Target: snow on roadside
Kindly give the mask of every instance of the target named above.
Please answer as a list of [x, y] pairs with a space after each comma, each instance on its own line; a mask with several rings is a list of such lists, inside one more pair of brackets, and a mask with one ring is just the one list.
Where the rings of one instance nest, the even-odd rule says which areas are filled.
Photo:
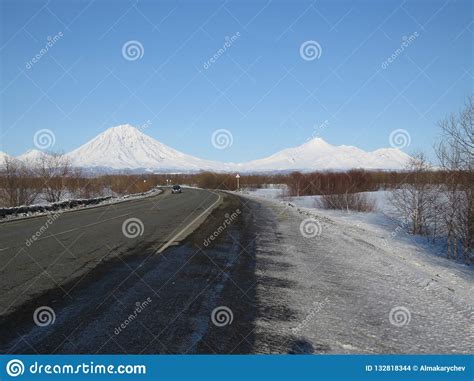
[[[256, 243], [256, 267], [263, 278], [257, 290], [261, 302], [268, 299], [268, 304], [263, 307], [269, 309], [277, 303], [282, 304], [295, 313], [295, 319], [282, 320], [256, 319], [257, 330], [275, 332], [292, 332], [303, 354], [313, 351], [328, 353], [437, 353], [472, 353], [472, 342], [469, 335], [474, 315], [473, 268], [468, 266], [435, 256], [427, 249], [400, 235], [391, 237], [389, 227], [377, 224], [377, 213], [347, 213], [297, 206], [301, 198], [281, 200], [256, 196], [248, 191], [240, 196], [256, 201], [262, 206], [256, 214], [256, 224], [259, 228]], [[404, 308], [406, 319], [403, 326], [396, 326], [391, 320], [392, 313]], [[264, 354], [271, 350], [264, 339], [256, 344]], [[268, 265], [270, 259], [285, 266], [275, 268]], [[304, 226], [314, 226], [314, 233]], [[314, 223], [304, 221], [310, 218], [315, 219]]]
[[322, 209], [318, 201], [321, 196], [308, 196], [292, 197], [287, 196], [285, 187], [275, 188], [268, 189], [245, 189], [242, 193], [249, 196], [281, 203], [294, 208], [299, 212], [310, 217], [327, 218], [336, 222], [348, 230], [356, 229], [364, 240], [375, 246], [399, 256], [404, 260], [412, 262], [414, 266], [424, 266], [419, 261], [432, 264], [438, 268], [460, 270], [464, 275], [472, 280], [474, 267], [463, 263], [446, 259], [444, 255], [444, 244], [440, 242], [436, 244], [429, 242], [426, 237], [409, 234], [406, 227], [396, 217], [396, 213], [388, 201], [389, 191], [365, 192], [376, 200], [377, 210], [370, 213]]
[[119, 203], [127, 201], [149, 197], [157, 195], [163, 192], [161, 189], [155, 188], [145, 192], [113, 197], [98, 197], [86, 199], [68, 199], [55, 203], [45, 203], [30, 205], [24, 205], [16, 207], [4, 208], [0, 208], [0, 222], [4, 222], [32, 217], [41, 216], [81, 209], [88, 209], [101, 206]]

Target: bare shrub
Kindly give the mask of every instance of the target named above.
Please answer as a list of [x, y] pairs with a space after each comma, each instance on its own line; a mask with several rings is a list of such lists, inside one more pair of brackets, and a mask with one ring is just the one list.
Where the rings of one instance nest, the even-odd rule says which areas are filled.
[[[194, 176], [195, 184], [199, 187], [210, 189], [237, 190], [237, 182], [234, 174], [227, 174], [208, 172], [203, 172]], [[243, 175], [240, 182], [240, 186], [243, 187], [247, 186], [247, 183]]]
[[434, 239], [440, 237], [446, 240], [446, 251], [447, 257], [457, 259], [461, 255], [465, 263], [473, 263], [472, 255], [474, 244], [474, 108], [474, 96], [467, 99], [465, 107], [458, 113], [454, 113], [439, 122], [442, 133], [440, 142], [434, 147], [442, 170], [433, 171], [423, 155], [417, 155], [410, 161], [405, 178], [401, 179], [397, 187], [392, 193], [391, 202], [402, 218], [410, 224], [410, 229], [413, 234], [427, 235]]
[[300, 196], [317, 195], [351, 193], [371, 191], [375, 191], [384, 184], [389, 181], [390, 173], [382, 173], [373, 171], [357, 170], [351, 170], [346, 172], [316, 172], [306, 173], [294, 172], [282, 180], [288, 185], [288, 192], [290, 196]]
[[431, 232], [430, 228], [433, 224], [432, 223], [436, 218], [435, 208], [439, 194], [438, 189], [430, 181], [426, 181], [426, 175], [430, 173], [431, 167], [423, 153], [418, 153], [412, 157], [407, 166], [410, 176], [410, 181], [403, 184], [400, 184], [398, 188], [393, 190], [389, 200], [398, 213], [402, 220], [410, 226], [410, 230], [412, 234], [429, 235]]
[[447, 174], [445, 183], [446, 189], [446, 196], [441, 205], [444, 211], [443, 216], [447, 234], [447, 258], [457, 258], [460, 251], [465, 262], [469, 263], [473, 260], [472, 255], [474, 244], [474, 126], [474, 96], [471, 95], [467, 100], [464, 108], [458, 113], [454, 113], [439, 122], [442, 132], [441, 141], [435, 148], [441, 165]]
[[102, 177], [91, 177], [89, 178], [85, 177], [82, 170], [78, 168], [72, 168], [71, 173], [69, 177], [66, 182], [66, 186], [70, 194], [75, 198], [81, 198], [85, 199], [90, 198], [100, 197], [108, 195], [106, 191], [106, 186], [103, 181]]
[[72, 172], [72, 167], [68, 158], [62, 154], [53, 153], [51, 154], [45, 154], [40, 157], [38, 161], [37, 173], [39, 177], [43, 182], [44, 186], [45, 197], [48, 202], [56, 202], [60, 201], [67, 191], [67, 187], [66, 185]]
[[7, 157], [4, 161], [4, 163], [0, 177], [0, 198], [2, 205], [10, 207], [22, 205], [29, 205], [33, 203], [39, 192], [38, 185], [32, 178], [33, 176], [33, 170], [31, 164], [22, 162], [16, 159]]
[[375, 211], [376, 207], [375, 200], [368, 195], [364, 193], [341, 193], [339, 194], [329, 194], [321, 196], [320, 202], [322, 207], [326, 209], [334, 209], [350, 211], [365, 212], [371, 212]]

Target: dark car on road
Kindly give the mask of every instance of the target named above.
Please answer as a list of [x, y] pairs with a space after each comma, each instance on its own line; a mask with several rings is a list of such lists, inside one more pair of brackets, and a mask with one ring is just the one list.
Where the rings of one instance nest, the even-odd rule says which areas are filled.
[[180, 186], [178, 185], [173, 185], [171, 189], [172, 193], [173, 194], [178, 193], [182, 193], [182, 190]]

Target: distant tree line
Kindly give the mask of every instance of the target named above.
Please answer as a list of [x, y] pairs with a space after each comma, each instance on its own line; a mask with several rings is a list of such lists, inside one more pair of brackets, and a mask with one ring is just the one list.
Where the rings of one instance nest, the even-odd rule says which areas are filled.
[[[4, 206], [30, 205], [41, 193], [47, 202], [56, 202], [71, 196], [86, 198], [113, 194], [121, 195], [148, 191], [156, 186], [165, 186], [169, 183], [193, 186], [201, 188], [233, 191], [237, 190], [236, 174], [208, 172], [188, 174], [134, 174], [122, 173], [91, 176], [87, 176], [79, 169], [72, 167], [65, 155], [50, 154], [35, 162], [25, 162], [12, 158], [7, 158], [0, 168], [0, 203]], [[466, 174], [462, 171], [434, 170], [428, 166], [420, 170], [411, 165], [405, 171], [381, 171], [355, 170], [334, 172], [330, 171], [312, 172], [308, 173], [294, 172], [286, 174], [240, 174], [240, 189], [253, 189], [264, 188], [275, 185], [285, 187], [287, 196], [296, 197], [300, 196], [350, 194], [371, 191], [396, 189], [404, 184], [423, 185], [441, 185], [450, 182], [467, 181]]]
[[[422, 153], [414, 154], [406, 168], [400, 171], [372, 171], [357, 169], [346, 171], [316, 171], [309, 173], [240, 174], [240, 188], [261, 188], [276, 184], [285, 186], [287, 196], [299, 196], [320, 195], [323, 208], [362, 211], [373, 211], [375, 204], [364, 192], [382, 190], [392, 190], [391, 202], [412, 233], [430, 236], [434, 241], [439, 237], [447, 237], [447, 257], [454, 258], [461, 256], [469, 263], [474, 245], [473, 239], [474, 235], [474, 98], [470, 96], [462, 110], [447, 117], [439, 122], [440, 140], [435, 146], [438, 162], [435, 169]], [[79, 169], [73, 167], [65, 155], [48, 153], [32, 163], [8, 157], [0, 168], [0, 207], [26, 205], [40, 201], [55, 202], [73, 198], [87, 198], [138, 193], [148, 191], [154, 187], [172, 184], [183, 184], [202, 188], [235, 191], [237, 187], [236, 174], [205, 172], [190, 174], [131, 174], [126, 172], [111, 175], [87, 176]]]
[[88, 177], [79, 169], [72, 166], [68, 158], [64, 154], [50, 153], [41, 156], [35, 161], [23, 161], [13, 158], [7, 157], [2, 166], [0, 162], [0, 207], [12, 207], [24, 205], [29, 205], [40, 202], [55, 203], [66, 199], [83, 198], [90, 198], [106, 196], [118, 196], [145, 192], [160, 184], [160, 177], [155, 175], [135, 175], [123, 174]]

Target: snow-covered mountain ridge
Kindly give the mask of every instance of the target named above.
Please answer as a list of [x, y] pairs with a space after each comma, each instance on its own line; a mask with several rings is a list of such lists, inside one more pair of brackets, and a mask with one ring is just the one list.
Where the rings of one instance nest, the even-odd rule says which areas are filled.
[[[344, 170], [353, 168], [376, 169], [403, 169], [410, 157], [399, 149], [391, 148], [384, 148], [371, 152], [367, 152], [352, 146], [335, 146], [331, 145], [320, 138], [315, 138], [297, 147], [288, 148], [262, 159], [241, 163], [225, 163], [207, 160], [182, 153], [150, 137], [131, 125], [126, 124], [110, 128], [78, 148], [67, 154], [73, 164], [78, 167], [94, 169], [159, 171], [174, 171], [193, 172], [206, 170], [224, 172], [236, 171], [245, 172], [260, 172], [300, 170], [304, 171], [325, 170]], [[34, 149], [18, 157], [20, 160], [37, 158], [40, 153]]]

